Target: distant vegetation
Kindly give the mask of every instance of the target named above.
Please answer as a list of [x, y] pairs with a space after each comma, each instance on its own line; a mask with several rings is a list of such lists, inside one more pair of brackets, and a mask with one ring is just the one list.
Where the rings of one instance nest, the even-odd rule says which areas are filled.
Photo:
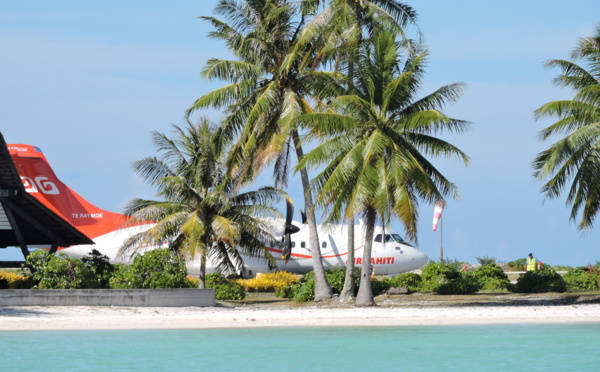
[[485, 257], [475, 257], [475, 258], [480, 265], [489, 265], [496, 264], [496, 258], [487, 256], [483, 256]]
[[[41, 250], [32, 253], [26, 261], [35, 273], [31, 275], [0, 271], [0, 289], [37, 288], [41, 289], [110, 288], [120, 289], [131, 288], [195, 288], [199, 281], [188, 277], [184, 260], [171, 250], [157, 249], [136, 257], [132, 265], [111, 265], [105, 257], [94, 251], [82, 260], [60, 254], [51, 255]], [[392, 288], [404, 288], [407, 293], [413, 292], [434, 293], [442, 295], [472, 294], [481, 291], [490, 291], [523, 293], [600, 291], [600, 276], [599, 263], [585, 267], [568, 268], [563, 276], [558, 274], [556, 268], [545, 265], [538, 271], [523, 272], [514, 284], [510, 282], [507, 275], [500, 265], [493, 263], [478, 266], [474, 269], [466, 271], [464, 265], [456, 260], [449, 260], [442, 262], [430, 262], [421, 269], [421, 273], [404, 273], [391, 277], [376, 277], [370, 280], [374, 296], [385, 294]], [[245, 298], [247, 292], [270, 292], [297, 302], [314, 301], [314, 273], [310, 272], [302, 276], [282, 271], [262, 274], [253, 279], [239, 279], [218, 274], [206, 275], [206, 288], [214, 288], [217, 300], [240, 300]], [[345, 276], [345, 268], [340, 267], [326, 270], [326, 277], [336, 295], [342, 292]], [[503, 265], [509, 270], [522, 267], [520, 259]], [[355, 277], [357, 289], [361, 272], [360, 268], [355, 268]]]
[[522, 258], [512, 261], [511, 261], [506, 264], [509, 270], [512, 271], [523, 271], [525, 270], [526, 262], [526, 258]]

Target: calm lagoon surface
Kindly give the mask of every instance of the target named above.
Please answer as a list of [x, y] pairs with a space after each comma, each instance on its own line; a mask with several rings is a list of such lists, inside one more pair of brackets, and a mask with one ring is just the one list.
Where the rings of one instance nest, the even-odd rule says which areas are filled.
[[0, 371], [245, 371], [488, 371], [501, 369], [505, 371], [598, 371], [600, 367], [600, 324], [583, 324], [545, 325], [526, 325], [367, 327], [335, 328], [278, 328], [187, 330], [66, 331], [0, 332]]

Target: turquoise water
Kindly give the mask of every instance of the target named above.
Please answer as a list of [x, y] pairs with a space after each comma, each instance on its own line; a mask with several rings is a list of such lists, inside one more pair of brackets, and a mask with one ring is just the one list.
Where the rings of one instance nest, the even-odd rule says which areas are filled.
[[0, 332], [0, 371], [284, 371], [489, 371], [493, 370], [514, 371], [600, 371], [600, 324], [582, 325], [507, 325], [473, 326], [378, 327], [336, 328], [285, 328], [263, 329], [95, 331]]

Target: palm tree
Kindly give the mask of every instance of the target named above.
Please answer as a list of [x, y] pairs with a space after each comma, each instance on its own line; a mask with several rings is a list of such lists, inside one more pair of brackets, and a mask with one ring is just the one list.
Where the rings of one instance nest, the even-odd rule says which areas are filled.
[[134, 169], [142, 178], [158, 189], [158, 195], [165, 198], [161, 201], [134, 199], [126, 206], [125, 215], [132, 217], [130, 224], [140, 220], [158, 221], [154, 227], [133, 237], [122, 247], [121, 251], [166, 240], [171, 242], [170, 248], [192, 258], [200, 253], [199, 287], [204, 288], [206, 262], [209, 258], [222, 270], [239, 270], [243, 263], [240, 252], [255, 256], [261, 255], [272, 262], [271, 257], [262, 242], [274, 241], [268, 225], [260, 218], [280, 216], [272, 206], [282, 195], [271, 187], [236, 194], [234, 183], [225, 178], [224, 155], [215, 146], [216, 127], [203, 118], [197, 125], [188, 124], [185, 129], [174, 126], [174, 139], [154, 131], [153, 138], [157, 151], [162, 153], [161, 157], [147, 157], [134, 163]]
[[[405, 38], [404, 28], [411, 24], [415, 25], [416, 13], [409, 5], [393, 0], [331, 0], [329, 8], [322, 12], [311, 26], [322, 29], [319, 31], [328, 36], [329, 41], [321, 51], [324, 60], [329, 52], [334, 56], [336, 69], [346, 69], [349, 85], [353, 83], [354, 66], [359, 46], [364, 43], [364, 34], [371, 35], [375, 29], [388, 26], [395, 27], [399, 35]], [[340, 302], [351, 302], [354, 298], [354, 216], [348, 216], [347, 220], [348, 232], [348, 253], [344, 286], [339, 297]], [[334, 46], [331, 51], [327, 50], [330, 45]]]
[[571, 183], [566, 202], [572, 205], [570, 220], [576, 221], [581, 210], [581, 219], [578, 224], [578, 230], [590, 230], [600, 207], [600, 136], [600, 26], [597, 26], [595, 35], [581, 39], [572, 53], [572, 60], [583, 62], [583, 67], [571, 61], [553, 59], [546, 62], [546, 67], [558, 67], [563, 73], [554, 79], [555, 86], [572, 88], [575, 92], [574, 99], [549, 102], [534, 112], [536, 119], [544, 117], [557, 117], [558, 121], [541, 131], [539, 137], [544, 141], [555, 134], [565, 134], [565, 136], [535, 158], [533, 163], [534, 175], [539, 179], [550, 178], [541, 189], [546, 198], [557, 198], [570, 181]]
[[[317, 205], [327, 209], [327, 221], [339, 221], [361, 214], [365, 219], [366, 233], [360, 286], [356, 301], [357, 306], [375, 305], [370, 284], [372, 243], [375, 225], [378, 221], [384, 226], [388, 226], [393, 216], [399, 218], [406, 228], [408, 238], [417, 241], [418, 200], [433, 203], [446, 197], [457, 197], [456, 187], [441, 174], [425, 156], [456, 157], [468, 165], [468, 157], [456, 147], [434, 136], [443, 131], [463, 132], [469, 123], [451, 118], [439, 111], [445, 104], [458, 100], [463, 84], [447, 85], [420, 99], [415, 99], [424, 73], [423, 69], [427, 52], [416, 49], [396, 40], [397, 31], [392, 27], [373, 32], [373, 37], [361, 46], [352, 81], [340, 81], [338, 88], [346, 87], [347, 94], [332, 98], [329, 112], [305, 114], [300, 119], [312, 128], [306, 140], [323, 142], [301, 160], [300, 167], [323, 167], [322, 171], [312, 182], [318, 192]], [[409, 54], [403, 64], [400, 57], [402, 52]]]
[[[295, 2], [287, 0], [249, 0], [243, 1], [221, 0], [215, 9], [216, 13], [225, 17], [225, 21], [212, 17], [201, 17], [211, 23], [216, 30], [209, 35], [223, 41], [235, 56], [235, 60], [210, 59], [202, 72], [207, 79], [225, 80], [232, 83], [200, 97], [188, 111], [188, 115], [197, 110], [209, 107], [225, 109], [227, 115], [220, 130], [221, 147], [233, 143], [227, 163], [230, 178], [249, 183], [266, 165], [274, 164], [275, 187], [286, 187], [292, 150], [300, 160], [304, 154], [295, 120], [298, 115], [312, 111], [309, 93], [329, 90], [333, 73], [311, 70], [316, 48], [314, 43], [297, 44], [298, 37], [307, 18], [314, 14], [318, 6], [318, 0]], [[309, 241], [315, 274], [315, 302], [332, 297], [332, 291], [326, 279], [321, 257], [308, 174], [306, 170], [299, 170], [304, 191], [305, 208], [310, 237]]]

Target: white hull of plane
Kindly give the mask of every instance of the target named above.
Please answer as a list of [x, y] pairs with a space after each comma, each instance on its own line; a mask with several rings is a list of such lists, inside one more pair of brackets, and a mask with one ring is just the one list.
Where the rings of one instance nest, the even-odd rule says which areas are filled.
[[[379, 242], [373, 241], [371, 264], [376, 275], [393, 275], [418, 269], [427, 263], [428, 259], [426, 255], [418, 249], [407, 244], [394, 240], [393, 236], [399, 237], [392, 231], [378, 227], [375, 232], [375, 238], [388, 236], [388, 240], [381, 238]], [[124, 242], [130, 236], [152, 226], [144, 225], [119, 230], [94, 239], [95, 245], [80, 245], [62, 249], [61, 252], [75, 257], [85, 257], [93, 248], [108, 257], [111, 263], [119, 263], [130, 264], [136, 254], [142, 254], [147, 250], [168, 247], [168, 243], [147, 247], [142, 247], [119, 255], [118, 251]], [[312, 255], [308, 246], [308, 226], [302, 226], [299, 232], [292, 235], [293, 246], [290, 259], [286, 262], [282, 257], [284, 251], [280, 248], [267, 247], [277, 262], [277, 269], [293, 273], [303, 274], [313, 270]], [[340, 225], [335, 228], [320, 226], [319, 236], [320, 240], [322, 260], [325, 269], [346, 266], [348, 254], [347, 237], [347, 227]], [[270, 271], [267, 260], [262, 258], [242, 255], [244, 263], [237, 273], [247, 278]], [[360, 267], [362, 262], [364, 243], [364, 225], [355, 225], [355, 265]], [[188, 268], [189, 274], [195, 276], [199, 274], [200, 261], [198, 257], [189, 261]], [[209, 274], [217, 271], [215, 264], [209, 260], [206, 270]]]

